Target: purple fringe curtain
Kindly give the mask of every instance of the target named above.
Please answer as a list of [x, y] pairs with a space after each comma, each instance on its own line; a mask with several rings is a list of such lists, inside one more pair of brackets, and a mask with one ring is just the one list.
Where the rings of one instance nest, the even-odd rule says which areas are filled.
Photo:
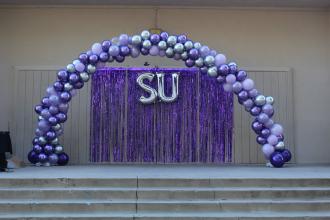
[[[197, 69], [167, 68], [105, 68], [97, 71], [92, 77], [90, 158], [90, 162], [161, 163], [231, 163], [232, 153], [233, 115], [233, 95], [223, 91], [222, 87], [212, 78], [199, 73]], [[160, 102], [153, 104], [145, 105], [139, 102], [138, 98], [142, 95], [148, 96], [136, 83], [137, 76], [145, 72], [160, 72], [165, 73], [165, 93], [170, 96], [172, 91], [171, 84], [171, 73], [179, 71], [179, 97], [177, 101], [172, 103], [164, 103]], [[157, 77], [150, 84], [157, 90]]]

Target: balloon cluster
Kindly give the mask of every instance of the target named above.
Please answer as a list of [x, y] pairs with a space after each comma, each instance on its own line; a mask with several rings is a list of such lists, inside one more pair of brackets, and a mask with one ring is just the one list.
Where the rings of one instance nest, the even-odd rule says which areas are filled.
[[33, 140], [33, 148], [28, 157], [29, 161], [34, 164], [51, 165], [66, 165], [69, 159], [68, 155], [63, 152], [63, 148], [59, 143], [58, 137], [63, 133], [63, 123], [67, 120], [68, 104], [72, 97], [76, 92], [75, 90], [81, 89], [98, 67], [104, 66], [106, 62], [111, 62], [116, 61], [120, 63], [124, 61], [126, 57], [137, 58], [140, 54], [145, 55], [166, 57], [184, 61], [187, 67], [195, 67], [199, 68], [202, 74], [206, 74], [217, 79], [223, 86], [225, 91], [230, 92], [234, 92], [238, 97], [239, 102], [255, 119], [252, 125], [253, 130], [257, 133], [257, 141], [262, 147], [263, 152], [266, 158], [271, 162], [274, 167], [280, 167], [291, 159], [291, 154], [289, 150], [285, 149], [283, 131], [282, 126], [276, 123], [271, 119], [274, 113], [273, 105], [274, 101], [272, 97], [267, 97], [261, 94], [255, 89], [253, 80], [247, 77], [247, 73], [243, 70], [240, 70], [234, 62], [226, 63], [226, 59], [225, 55], [216, 52], [198, 42], [193, 42], [184, 35], [169, 35], [166, 31], [159, 34], [153, 34], [146, 30], [137, 35], [131, 36], [126, 34], [98, 43], [93, 44], [91, 50], [84, 53], [80, 54], [78, 58], [57, 73], [57, 80], [51, 87], [47, 88], [47, 95], [42, 99], [41, 104], [35, 107], [35, 111], [39, 115], [37, 128], [35, 132], [36, 136]]

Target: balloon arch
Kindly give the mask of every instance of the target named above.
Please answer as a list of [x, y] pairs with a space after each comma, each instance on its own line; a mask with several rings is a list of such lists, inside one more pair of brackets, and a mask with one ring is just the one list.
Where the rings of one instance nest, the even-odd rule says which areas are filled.
[[184, 35], [170, 35], [165, 32], [158, 34], [153, 34], [146, 30], [137, 35], [131, 36], [123, 34], [110, 40], [106, 40], [101, 43], [94, 43], [91, 50], [80, 54], [78, 58], [57, 73], [57, 81], [51, 86], [47, 88], [47, 94], [35, 108], [36, 113], [39, 115], [36, 132], [36, 136], [33, 140], [33, 149], [29, 152], [28, 157], [29, 161], [34, 164], [47, 166], [52, 165], [65, 165], [69, 162], [69, 157], [63, 150], [63, 146], [60, 145], [58, 138], [63, 132], [62, 124], [67, 120], [68, 105], [75, 91], [82, 88], [99, 66], [103, 65], [107, 62], [111, 62], [116, 61], [120, 63], [124, 61], [127, 56], [135, 58], [141, 54], [146, 55], [166, 57], [184, 61], [187, 67], [198, 67], [202, 74], [207, 74], [216, 80], [223, 86], [225, 91], [233, 91], [238, 97], [238, 101], [255, 119], [252, 124], [252, 128], [257, 135], [256, 142], [262, 146], [262, 150], [266, 158], [275, 167], [281, 167], [292, 158], [289, 150], [285, 148], [282, 125], [276, 123], [271, 119], [274, 113], [273, 105], [274, 99], [270, 96], [266, 97], [254, 88], [254, 84], [253, 80], [247, 77], [247, 73], [243, 70], [240, 70], [234, 62], [226, 63], [226, 58], [224, 55], [212, 50], [198, 42], [194, 42], [190, 40]]

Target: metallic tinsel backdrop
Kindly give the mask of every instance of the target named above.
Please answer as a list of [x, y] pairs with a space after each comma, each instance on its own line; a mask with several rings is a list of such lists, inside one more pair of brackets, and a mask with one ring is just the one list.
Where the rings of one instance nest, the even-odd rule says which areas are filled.
[[[90, 162], [101, 162], [170, 163], [224, 163], [231, 162], [232, 154], [233, 114], [233, 95], [223, 91], [222, 87], [215, 79], [199, 73], [197, 69], [167, 68], [105, 68], [97, 71], [92, 77], [91, 118], [91, 135]], [[145, 105], [137, 101], [141, 95], [149, 96], [136, 83], [137, 76], [145, 72], [160, 72], [165, 73], [166, 94], [171, 96], [171, 73], [179, 71], [179, 97], [177, 101], [172, 103], [159, 103]], [[157, 77], [149, 84], [157, 90]]]

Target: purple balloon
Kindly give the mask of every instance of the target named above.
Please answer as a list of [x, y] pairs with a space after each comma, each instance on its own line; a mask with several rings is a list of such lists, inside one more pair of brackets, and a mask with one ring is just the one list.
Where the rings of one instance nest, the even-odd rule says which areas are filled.
[[53, 116], [49, 118], [48, 121], [51, 126], [53, 126], [57, 124], [58, 122], [56, 117]]
[[130, 54], [130, 50], [128, 46], [120, 46], [120, 53], [119, 54], [124, 57], [124, 56], [128, 56]]
[[260, 136], [257, 136], [256, 140], [258, 144], [263, 145], [267, 143], [267, 141], [264, 137]]
[[57, 164], [58, 160], [58, 158], [57, 154], [53, 154], [55, 153], [51, 154], [48, 156], [49, 160], [49, 162], [52, 166], [53, 165]]
[[34, 145], [38, 144], [38, 139], [39, 138], [35, 137], [32, 142], [33, 146]]
[[72, 84], [74, 84], [78, 82], [79, 80], [80, 79], [78, 75], [74, 73], [73, 73], [71, 74], [70, 74], [69, 78], [69, 82]]
[[246, 79], [247, 75], [247, 73], [245, 71], [242, 70], [238, 71], [238, 73], [236, 75], [237, 80], [242, 82], [243, 81]]
[[194, 60], [190, 59], [188, 59], [185, 61], [185, 65], [188, 67], [193, 67], [195, 63]]
[[89, 56], [89, 63], [95, 65], [98, 61], [98, 56], [95, 54], [93, 54]]
[[292, 156], [291, 152], [287, 149], [284, 149], [281, 153], [282, 157], [283, 155], [284, 161], [285, 162], [289, 162], [291, 160]]
[[[84, 86], [84, 82], [80, 81], [79, 81], [72, 86], [76, 89], [80, 89]], [[70, 91], [71, 93], [72, 96], [72, 92], [76, 91], [74, 90]]]
[[218, 69], [218, 73], [222, 76], [225, 76], [229, 74], [229, 66], [225, 64], [221, 65]]
[[236, 74], [238, 70], [238, 68], [236, 64], [232, 64], [230, 65], [229, 66], [229, 73], [232, 74], [236, 75]]
[[264, 123], [265, 127], [270, 128], [273, 126], [274, 122], [272, 119], [269, 119], [268, 121]]
[[204, 66], [200, 68], [201, 75], [202, 73], [203, 75], [207, 74], [208, 68]]
[[224, 83], [225, 81], [225, 77], [221, 76], [219, 76], [218, 75], [217, 80], [219, 83]]
[[258, 116], [260, 114], [261, 110], [261, 108], [257, 106], [255, 106], [251, 108], [250, 113], [252, 116]]
[[160, 40], [160, 36], [157, 34], [153, 34], [150, 36], [150, 40], [153, 45], [159, 44], [158, 43]]
[[187, 40], [187, 39], [186, 35], [179, 35], [177, 39], [179, 43], [180, 43], [184, 44]]
[[282, 167], [283, 166], [285, 162], [283, 156], [282, 157], [281, 153], [275, 152], [271, 154], [269, 159], [270, 159], [271, 164], [275, 167], [278, 168]]
[[69, 102], [71, 100], [71, 96], [70, 93], [66, 92], [62, 92], [60, 95], [61, 101], [65, 103]]
[[35, 164], [38, 162], [39, 158], [38, 159], [38, 154], [32, 150], [28, 153], [28, 159], [30, 163]]
[[254, 131], [258, 134], [260, 133], [263, 128], [263, 127], [262, 123], [261, 123], [256, 120], [252, 123], [252, 125], [251, 126]]
[[62, 113], [59, 113], [55, 116], [57, 120], [59, 123], [64, 123], [67, 119], [67, 118], [66, 114]]
[[43, 97], [45, 98], [42, 98], [41, 102], [44, 108], [45, 107], [49, 107], [51, 105], [50, 101], [48, 97]]
[[58, 157], [58, 165], [63, 166], [67, 164], [69, 160], [69, 156], [67, 154], [63, 152], [64, 153], [59, 154]]
[[59, 92], [63, 91], [64, 86], [60, 81], [56, 81], [53, 86], [55, 90], [55, 91]]
[[149, 54], [149, 50], [145, 48], [141, 48], [140, 53], [141, 51], [141, 54], [145, 56]]
[[120, 55], [119, 55], [115, 57], [115, 60], [119, 63], [125, 62], [124, 61], [125, 59], [126, 58]]
[[38, 154], [42, 152], [43, 148], [39, 145], [34, 145], [33, 147], [33, 151]]
[[51, 131], [48, 131], [46, 134], [46, 139], [48, 140], [52, 140], [56, 138], [56, 136], [55, 132]]
[[261, 130], [261, 136], [265, 138], [267, 138], [271, 133], [269, 129], [265, 128]]
[[252, 79], [246, 78], [248, 79], [245, 79], [242, 83], [244, 90], [249, 91], [253, 89], [254, 87], [254, 81]]
[[49, 109], [50, 114], [52, 115], [56, 115], [59, 111], [59, 109], [55, 106], [50, 106]]
[[38, 157], [38, 161], [41, 163], [43, 163], [47, 162], [48, 158], [46, 154], [42, 153], [40, 153]]
[[35, 135], [38, 137], [43, 136], [45, 132], [40, 130], [38, 127], [35, 131]]
[[166, 41], [169, 36], [170, 35], [166, 32], [162, 32], [160, 35], [161, 39], [165, 41]]
[[40, 115], [43, 109], [44, 108], [40, 105], [36, 105], [35, 108], [35, 112]]
[[44, 151], [46, 155], [52, 154], [54, 151], [54, 150], [53, 146], [49, 145], [45, 145], [44, 147]]
[[58, 79], [62, 82], [67, 82], [68, 81], [69, 73], [63, 70], [62, 70], [58, 72], [57, 75]]
[[269, 119], [268, 115], [264, 113], [261, 113], [257, 118], [259, 122], [263, 123], [263, 124], [267, 122]]
[[197, 60], [199, 57], [199, 53], [197, 49], [193, 48], [194, 49], [189, 50], [188, 55], [189, 58], [193, 60]]
[[101, 54], [99, 56], [100, 61], [103, 62], [107, 62], [109, 59], [109, 54], [106, 52], [101, 52]]
[[78, 58], [80, 61], [81, 62], [84, 64], [87, 64], [88, 62], [88, 55], [85, 53], [81, 53]]
[[102, 49], [104, 52], [108, 52], [109, 49], [111, 45], [111, 41], [107, 40], [106, 40], [102, 42]]
[[238, 98], [242, 101], [244, 101], [248, 99], [248, 93], [247, 92], [243, 90], [244, 91], [239, 92], [238, 94]]
[[63, 103], [59, 104], [58, 108], [61, 113], [67, 113], [68, 111], [69, 105], [66, 103]]

